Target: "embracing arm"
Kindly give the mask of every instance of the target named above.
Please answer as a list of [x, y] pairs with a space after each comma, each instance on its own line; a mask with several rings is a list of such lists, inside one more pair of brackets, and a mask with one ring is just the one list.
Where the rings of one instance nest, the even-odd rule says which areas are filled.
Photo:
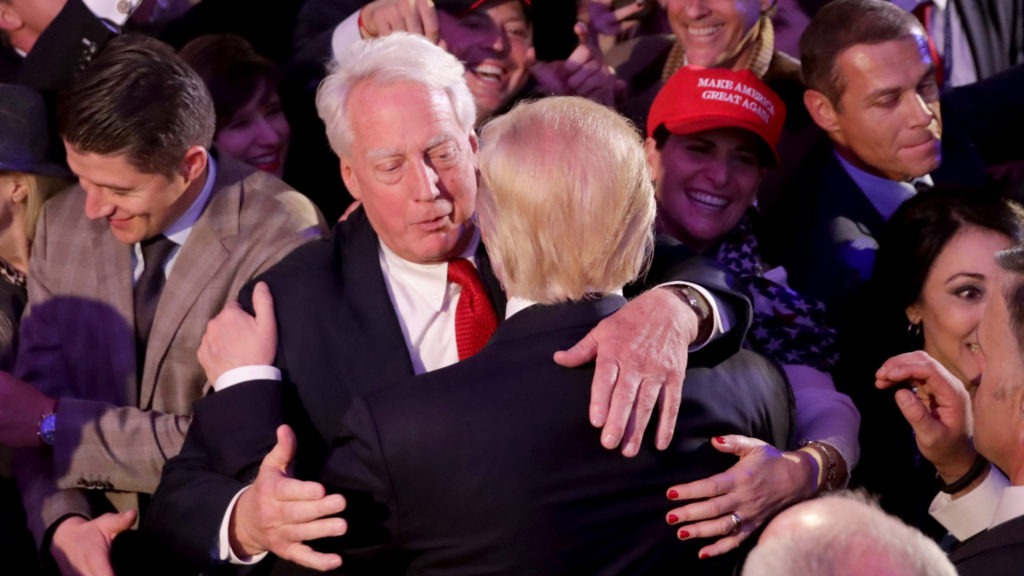
[[[671, 441], [682, 396], [683, 381], [693, 346], [702, 350], [694, 359], [698, 365], [712, 365], [738, 351], [751, 317], [750, 303], [741, 293], [731, 288], [726, 272], [704, 259], [693, 257], [691, 252], [681, 245], [659, 242], [651, 270], [646, 279], [650, 283], [665, 283], [633, 299], [617, 313], [603, 321], [572, 348], [555, 354], [554, 361], [566, 366], [576, 366], [597, 360], [591, 396], [590, 419], [593, 426], [602, 428], [601, 442], [607, 449], [622, 445], [623, 455], [636, 455], [655, 406], [660, 406], [655, 444], [660, 449], [666, 448]], [[729, 324], [724, 334], [714, 332], [724, 324]], [[712, 341], [704, 343], [702, 337], [711, 333]]]

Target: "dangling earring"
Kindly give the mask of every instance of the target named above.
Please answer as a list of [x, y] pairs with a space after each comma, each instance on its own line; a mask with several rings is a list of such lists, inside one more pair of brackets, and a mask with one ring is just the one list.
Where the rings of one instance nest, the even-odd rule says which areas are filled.
[[908, 322], [907, 333], [910, 336], [914, 338], [919, 338], [922, 334], [922, 322], [915, 323], [911, 321], [912, 322]]

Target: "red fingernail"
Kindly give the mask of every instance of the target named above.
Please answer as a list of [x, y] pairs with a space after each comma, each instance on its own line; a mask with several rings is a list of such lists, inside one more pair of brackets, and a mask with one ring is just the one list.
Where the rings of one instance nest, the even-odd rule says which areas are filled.
[[705, 553], [700, 553], [699, 555], [699, 559], [707, 559], [709, 556], [709, 554]]
[[684, 530], [679, 530], [677, 534], [678, 534], [678, 538], [681, 540], [686, 539], [690, 537], [690, 533], [688, 531]]
[[678, 492], [674, 489], [670, 489], [667, 494], [668, 498], [670, 499], [674, 499], [678, 498]]
[[714, 441], [720, 444], [724, 444], [726, 442], [725, 441], [724, 437], [720, 436], [716, 436], [718, 437], [714, 437]]
[[674, 514], [669, 514], [667, 517], [667, 522], [670, 524], [674, 524], [678, 522], [678, 517]]

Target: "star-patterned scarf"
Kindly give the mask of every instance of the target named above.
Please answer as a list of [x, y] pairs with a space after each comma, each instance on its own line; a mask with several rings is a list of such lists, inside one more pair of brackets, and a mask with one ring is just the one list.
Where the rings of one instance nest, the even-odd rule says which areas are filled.
[[765, 277], [757, 241], [753, 233], [753, 219], [749, 211], [711, 254], [732, 273], [753, 303], [754, 317], [745, 345], [749, 348], [783, 364], [804, 365], [826, 372], [834, 365], [838, 357], [836, 330], [828, 325], [824, 303], [800, 295], [789, 288]]

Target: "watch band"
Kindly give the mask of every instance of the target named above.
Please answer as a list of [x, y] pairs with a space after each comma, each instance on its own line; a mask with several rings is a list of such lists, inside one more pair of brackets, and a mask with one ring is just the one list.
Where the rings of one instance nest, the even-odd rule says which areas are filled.
[[697, 317], [699, 322], [698, 333], [692, 345], [696, 345], [704, 343], [710, 336], [714, 329], [714, 325], [712, 321], [712, 311], [710, 305], [698, 291], [690, 286], [675, 286], [674, 291], [680, 298], [686, 304], [693, 310]]

